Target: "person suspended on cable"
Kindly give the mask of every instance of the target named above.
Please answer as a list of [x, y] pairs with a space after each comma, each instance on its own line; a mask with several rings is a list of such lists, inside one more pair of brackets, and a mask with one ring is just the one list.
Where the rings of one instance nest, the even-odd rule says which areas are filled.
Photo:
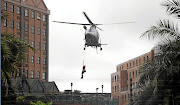
[[85, 65], [83, 65], [82, 74], [81, 80], [82, 78], [83, 80], [83, 74], [86, 72]]

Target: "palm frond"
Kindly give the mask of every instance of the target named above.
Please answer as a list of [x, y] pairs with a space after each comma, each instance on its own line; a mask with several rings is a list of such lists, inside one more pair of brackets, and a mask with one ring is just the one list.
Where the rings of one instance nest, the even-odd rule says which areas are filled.
[[151, 39], [155, 40], [154, 39], [158, 38], [162, 40], [171, 39], [169, 40], [179, 39], [180, 37], [180, 33], [178, 29], [178, 26], [176, 25], [173, 24], [175, 23], [168, 21], [170, 20], [160, 20], [157, 22], [157, 26], [153, 26], [148, 30], [141, 35], [140, 38], [146, 37], [151, 40]]
[[165, 7], [167, 13], [170, 15], [174, 14], [179, 20], [180, 18], [180, 1], [178, 0], [168, 0], [164, 2], [163, 1], [162, 6]]

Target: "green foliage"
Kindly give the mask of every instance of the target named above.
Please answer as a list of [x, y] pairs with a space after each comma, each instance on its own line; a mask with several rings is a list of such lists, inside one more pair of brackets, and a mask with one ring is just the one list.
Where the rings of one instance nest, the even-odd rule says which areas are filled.
[[[140, 70], [141, 73], [139, 79], [139, 84], [141, 88], [140, 90], [141, 90], [138, 96], [134, 98], [133, 104], [136, 105], [179, 105], [180, 95], [180, 90], [179, 92], [180, 84], [180, 32], [177, 25], [174, 25], [174, 23], [169, 21], [170, 20], [160, 20], [157, 25], [158, 26], [153, 26], [140, 37], [148, 37], [148, 39], [157, 39], [157, 38], [161, 39], [160, 43], [157, 46], [157, 50], [158, 52], [155, 58], [155, 60], [150, 63], [143, 65]], [[179, 16], [180, 10], [180, 1], [176, 0], [168, 0], [162, 4], [166, 9], [166, 10], [169, 14], [173, 14], [177, 16], [179, 20], [180, 14]]]
[[19, 102], [23, 102], [24, 98], [23, 96], [18, 96], [20, 97], [16, 97], [16, 101]]
[[52, 105], [53, 102], [52, 101], [50, 102], [44, 103], [40, 101], [38, 101], [35, 103], [34, 104], [31, 100], [30, 105]]

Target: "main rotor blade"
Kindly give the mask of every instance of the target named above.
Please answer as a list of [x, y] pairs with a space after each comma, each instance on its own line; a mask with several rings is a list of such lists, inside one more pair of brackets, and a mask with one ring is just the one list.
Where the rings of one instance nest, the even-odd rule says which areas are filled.
[[94, 24], [97, 25], [107, 25], [120, 24], [125, 24], [134, 23], [136, 22], [123, 22], [119, 23], [115, 23], [105, 24]]
[[90, 20], [90, 19], [84, 11], [83, 13], [91, 25], [95, 24]]
[[61, 23], [69, 24], [82, 25], [92, 25], [90, 24], [77, 23], [66, 22], [54, 21], [52, 22]]

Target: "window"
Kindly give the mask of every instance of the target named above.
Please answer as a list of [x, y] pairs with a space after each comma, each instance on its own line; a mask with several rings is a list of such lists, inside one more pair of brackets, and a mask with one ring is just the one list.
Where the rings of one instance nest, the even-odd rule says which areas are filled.
[[37, 72], [37, 78], [40, 78], [40, 72]]
[[115, 83], [116, 81], [116, 75], [115, 77]]
[[31, 71], [31, 78], [34, 78], [34, 71]]
[[7, 3], [3, 3], [3, 10], [5, 10], [6, 12], [7, 8]]
[[14, 10], [14, 5], [10, 5], [10, 12], [12, 12], [13, 14]]
[[17, 22], [17, 29], [20, 30], [20, 24], [21, 23]]
[[17, 7], [17, 14], [20, 14], [20, 7]]
[[115, 93], [116, 91], [116, 85], [115, 87]]
[[122, 101], [124, 101], [124, 95], [122, 95]]
[[137, 69], [136, 71], [136, 78], [137, 76]]
[[3, 19], [3, 26], [6, 27], [7, 25], [7, 19]]
[[141, 59], [139, 59], [139, 65], [141, 65]]
[[43, 15], [43, 20], [45, 23], [46, 19], [46, 15]]
[[46, 65], [46, 58], [43, 58], [43, 65]]
[[125, 95], [125, 102], [126, 100], [126, 93]]
[[127, 81], [128, 79], [128, 72], [127, 74]]
[[31, 41], [31, 45], [34, 49], [34, 41]]
[[28, 32], [28, 24], [25, 24], [25, 32]]
[[131, 61], [130, 63], [130, 69], [131, 67]]
[[28, 9], [25, 9], [25, 16], [28, 16]]
[[135, 65], [135, 61], [133, 61], [133, 68]]
[[41, 16], [40, 18], [40, 13], [37, 13], [37, 19], [40, 20]]
[[26, 55], [25, 62], [28, 62], [28, 55]]
[[37, 34], [40, 35], [40, 28], [38, 26], [37, 30]]
[[32, 26], [31, 29], [31, 33], [34, 34], [34, 26]]
[[128, 68], [128, 63], [127, 65], [127, 70]]
[[31, 56], [31, 63], [34, 63], [34, 56]]
[[46, 74], [47, 73], [43, 72], [42, 77], [42, 79], [46, 79]]
[[37, 57], [37, 64], [40, 64], [40, 57]]
[[10, 28], [14, 28], [14, 21], [10, 21]]
[[134, 77], [134, 70], [133, 72], [133, 79]]
[[122, 71], [123, 69], [123, 64], [122, 66]]
[[129, 75], [130, 77], [128, 78], [131, 78], [131, 71]]
[[31, 11], [31, 18], [35, 19], [34, 18], [35, 16], [34, 15], [34, 11]]
[[24, 76], [27, 77], [28, 77], [28, 70], [25, 70], [24, 72]]
[[43, 50], [46, 50], [46, 44], [43, 44]]
[[40, 42], [37, 42], [37, 49], [40, 50]]
[[136, 60], [136, 67], [138, 64], [138, 60]]
[[147, 57], [147, 63], [148, 61], [148, 55]]
[[43, 30], [43, 34], [45, 37], [46, 33], [46, 30], [44, 28]]
[[144, 64], [145, 62], [145, 56], [144, 58]]

